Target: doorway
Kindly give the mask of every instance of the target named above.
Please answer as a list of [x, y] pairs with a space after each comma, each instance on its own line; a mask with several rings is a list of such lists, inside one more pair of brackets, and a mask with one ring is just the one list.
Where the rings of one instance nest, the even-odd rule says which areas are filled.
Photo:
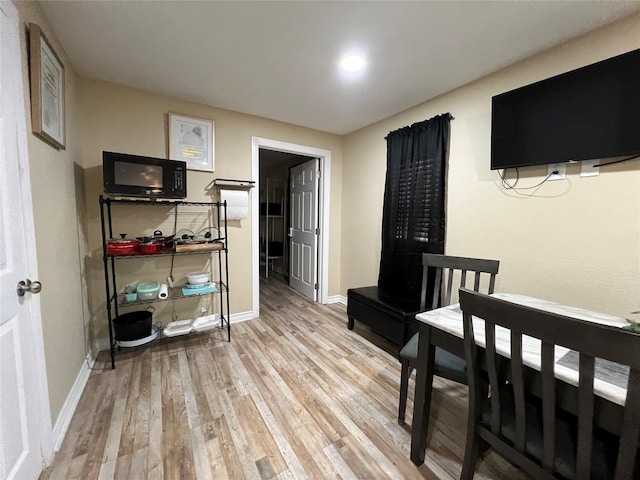
[[318, 220], [317, 249], [313, 254], [317, 264], [317, 302], [328, 303], [328, 253], [329, 199], [331, 151], [262, 138], [254, 137], [252, 152], [252, 180], [256, 182], [256, 194], [252, 196], [253, 306], [252, 317], [259, 316], [260, 278], [270, 274], [281, 275], [288, 283], [290, 251], [289, 230], [290, 225], [289, 214], [290, 193], [289, 178], [289, 168], [317, 158], [319, 175], [318, 182]]
[[260, 277], [267, 278], [274, 277], [288, 284], [290, 271], [290, 240], [289, 229], [291, 225], [290, 216], [291, 209], [290, 192], [290, 172], [295, 166], [308, 160], [310, 157], [278, 151], [259, 148], [259, 185], [258, 190], [259, 202], [259, 241], [260, 263]]

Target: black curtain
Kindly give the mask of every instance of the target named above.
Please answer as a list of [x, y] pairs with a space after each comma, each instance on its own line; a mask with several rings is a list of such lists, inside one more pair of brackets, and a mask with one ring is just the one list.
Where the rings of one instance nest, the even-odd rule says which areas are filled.
[[403, 300], [419, 303], [422, 278], [421, 253], [444, 253], [445, 227], [445, 176], [451, 114], [446, 113], [389, 133], [387, 137], [387, 168], [384, 199], [382, 230], [382, 247], [378, 285], [384, 294]]

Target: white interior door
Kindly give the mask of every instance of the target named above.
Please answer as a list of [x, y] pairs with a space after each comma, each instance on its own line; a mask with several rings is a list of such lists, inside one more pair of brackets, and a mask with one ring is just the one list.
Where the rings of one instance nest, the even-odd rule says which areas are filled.
[[318, 189], [319, 163], [318, 159], [313, 159], [300, 165], [291, 168], [290, 179], [291, 184], [290, 223], [290, 269], [289, 280], [290, 286], [314, 301], [317, 301], [317, 279], [318, 257], [317, 251], [318, 239]]
[[0, 144], [0, 479], [30, 480], [38, 478], [44, 463], [41, 426], [43, 415], [49, 416], [48, 405], [42, 405], [42, 395], [46, 390], [42, 361], [42, 336], [34, 332], [33, 326], [40, 321], [38, 298], [33, 296], [38, 284], [33, 284], [23, 296], [18, 296], [18, 282], [28, 279], [30, 265], [35, 265], [35, 260], [29, 258], [28, 245], [34, 245], [32, 223], [24, 215], [32, 215], [30, 193], [23, 196], [23, 190], [29, 181], [21, 66], [18, 16], [15, 8], [9, 1], [0, 1], [0, 8]]

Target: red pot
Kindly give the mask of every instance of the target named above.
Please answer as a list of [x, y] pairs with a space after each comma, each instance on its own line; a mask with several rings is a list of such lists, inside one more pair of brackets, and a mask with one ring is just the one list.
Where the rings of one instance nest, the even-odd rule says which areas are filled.
[[174, 235], [164, 237], [161, 231], [156, 230], [152, 237], [135, 237], [140, 241], [140, 245], [138, 247], [138, 252], [141, 254], [154, 254], [172, 251], [174, 247]]
[[107, 255], [130, 255], [138, 253], [137, 249], [140, 242], [138, 240], [130, 239], [125, 238], [127, 234], [121, 234], [122, 238], [118, 239], [111, 239], [107, 241], [106, 247], [106, 251]]
[[137, 247], [137, 249], [138, 253], [143, 254], [154, 254], [159, 253], [160, 249], [160, 244], [154, 241], [149, 241], [151, 242], [141, 242]]
[[158, 244], [158, 248], [159, 252], [164, 252], [173, 250], [174, 246], [174, 235], [168, 236], [163, 236], [161, 230], [155, 230], [153, 236], [153, 241]]

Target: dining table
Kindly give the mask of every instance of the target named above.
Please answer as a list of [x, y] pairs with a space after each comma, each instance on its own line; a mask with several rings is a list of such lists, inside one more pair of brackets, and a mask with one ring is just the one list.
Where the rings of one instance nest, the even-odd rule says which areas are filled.
[[[411, 437], [411, 459], [416, 466], [424, 463], [427, 443], [430, 410], [433, 384], [433, 364], [436, 347], [442, 348], [464, 359], [463, 330], [463, 316], [459, 303], [444, 307], [416, 314], [419, 330], [418, 354]], [[594, 392], [597, 396], [594, 421], [599, 426], [616, 434], [620, 431], [624, 403], [626, 398], [626, 385], [628, 372], [620, 365], [597, 358], [595, 371]], [[616, 327], [623, 327], [629, 324], [622, 318], [519, 294], [495, 293], [491, 297], [538, 309], [583, 320]], [[562, 408], [574, 413], [577, 395], [579, 354], [569, 349], [556, 344], [554, 355], [554, 373], [557, 380], [556, 384], [562, 389], [558, 396], [563, 399]], [[522, 340], [523, 362], [531, 371], [539, 371], [541, 363], [541, 341], [524, 335]], [[510, 330], [497, 326], [496, 331], [496, 350], [500, 355], [510, 356]], [[479, 347], [485, 347], [484, 320], [473, 317], [475, 342]], [[538, 394], [540, 387], [534, 380], [530, 385], [531, 393]]]

